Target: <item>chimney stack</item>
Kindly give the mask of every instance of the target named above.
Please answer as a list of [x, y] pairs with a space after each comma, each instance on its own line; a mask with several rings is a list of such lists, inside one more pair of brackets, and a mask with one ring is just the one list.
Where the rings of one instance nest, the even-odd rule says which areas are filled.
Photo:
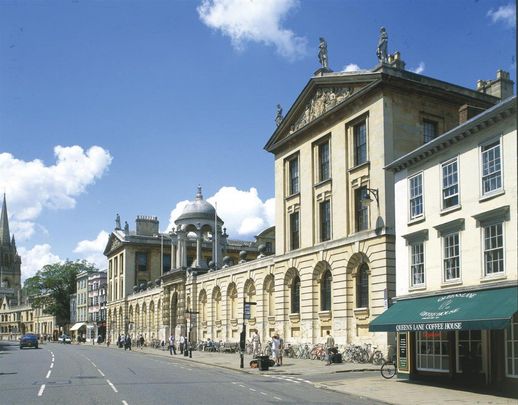
[[498, 70], [496, 80], [477, 80], [477, 91], [497, 97], [503, 100], [513, 95], [513, 88], [514, 82], [510, 79], [510, 75], [508, 71]]

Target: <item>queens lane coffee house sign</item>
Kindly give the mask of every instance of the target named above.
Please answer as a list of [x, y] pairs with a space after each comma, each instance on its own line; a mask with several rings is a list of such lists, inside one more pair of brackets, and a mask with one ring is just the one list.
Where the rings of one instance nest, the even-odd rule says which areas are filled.
[[420, 331], [446, 331], [465, 330], [502, 329], [506, 327], [514, 313], [518, 311], [518, 287], [513, 287], [474, 291], [411, 299], [401, 299], [370, 323], [369, 331], [411, 332]]

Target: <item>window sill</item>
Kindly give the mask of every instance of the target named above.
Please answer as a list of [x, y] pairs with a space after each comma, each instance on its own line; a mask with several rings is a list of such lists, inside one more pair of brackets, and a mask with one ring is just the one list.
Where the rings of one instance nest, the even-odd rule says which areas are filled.
[[285, 199], [286, 201], [294, 199], [297, 197], [300, 197], [300, 192], [296, 192], [298, 193], [294, 193], [286, 196]]
[[479, 198], [479, 202], [481, 202], [489, 200], [505, 194], [505, 190], [503, 189], [499, 189], [483, 195]]
[[492, 275], [487, 275], [480, 279], [480, 282], [483, 283], [489, 283], [495, 281], [500, 281], [506, 279], [507, 279], [507, 275], [504, 273], [500, 274]]
[[331, 183], [332, 183], [332, 179], [330, 176], [330, 178], [320, 181], [313, 186], [316, 188], [318, 188], [326, 184]]
[[462, 285], [463, 284], [462, 280], [458, 279], [450, 281], [443, 281], [441, 284], [441, 288], [445, 288]]
[[355, 171], [359, 170], [363, 168], [368, 167], [370, 166], [370, 162], [368, 159], [367, 161], [352, 167], [349, 169], [348, 170], [349, 173], [351, 173]]
[[291, 313], [290, 315], [289, 313], [289, 318], [292, 323], [298, 323], [300, 320], [300, 313]]
[[408, 288], [409, 292], [413, 292], [426, 290], [426, 285], [424, 284], [422, 285], [412, 286]]
[[427, 218], [423, 215], [412, 219], [411, 219], [407, 222], [407, 226], [409, 226], [417, 224], [425, 221], [426, 219]]
[[361, 308], [357, 308], [353, 309], [354, 317], [360, 321], [364, 321], [368, 319], [370, 314], [369, 309], [370, 308], [362, 307]]
[[271, 325], [275, 324], [275, 316], [268, 316], [268, 323]]
[[462, 207], [459, 203], [458, 205], [441, 210], [440, 214], [441, 216], [449, 214], [449, 213], [457, 211], [462, 209]]
[[320, 311], [318, 314], [321, 321], [330, 321], [332, 318], [332, 311], [330, 310], [323, 310], [325, 311]]

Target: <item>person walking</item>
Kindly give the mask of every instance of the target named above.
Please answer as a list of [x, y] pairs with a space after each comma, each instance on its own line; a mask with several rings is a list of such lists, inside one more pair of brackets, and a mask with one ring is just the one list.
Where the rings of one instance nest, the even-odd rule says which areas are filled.
[[169, 348], [170, 354], [171, 356], [174, 352], [174, 355], [176, 355], [175, 340], [174, 336], [171, 334], [169, 338]]
[[282, 366], [283, 364], [283, 360], [284, 344], [284, 340], [279, 336], [280, 345], [279, 352], [279, 365]]
[[143, 335], [140, 335], [140, 340], [139, 338], [140, 342], [140, 347], [142, 351], [144, 344], [144, 339]]
[[180, 353], [183, 353], [184, 352], [185, 338], [182, 334], [180, 337]]
[[335, 348], [335, 342], [333, 336], [331, 335], [329, 330], [325, 332], [327, 336], [325, 345], [327, 356], [327, 362], [326, 364], [327, 366], [332, 364], [333, 356], [332, 350]]

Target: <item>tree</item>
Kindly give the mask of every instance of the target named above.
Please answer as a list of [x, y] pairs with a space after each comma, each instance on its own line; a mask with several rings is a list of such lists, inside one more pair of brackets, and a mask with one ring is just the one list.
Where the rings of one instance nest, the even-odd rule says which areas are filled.
[[69, 322], [70, 318], [70, 296], [76, 292], [76, 278], [78, 274], [85, 271], [88, 273], [99, 271], [94, 265], [84, 261], [68, 261], [45, 265], [42, 269], [37, 272], [35, 276], [27, 279], [24, 284], [25, 294], [34, 297], [32, 303], [33, 307], [44, 307], [44, 312], [55, 316], [57, 323], [62, 325]]

